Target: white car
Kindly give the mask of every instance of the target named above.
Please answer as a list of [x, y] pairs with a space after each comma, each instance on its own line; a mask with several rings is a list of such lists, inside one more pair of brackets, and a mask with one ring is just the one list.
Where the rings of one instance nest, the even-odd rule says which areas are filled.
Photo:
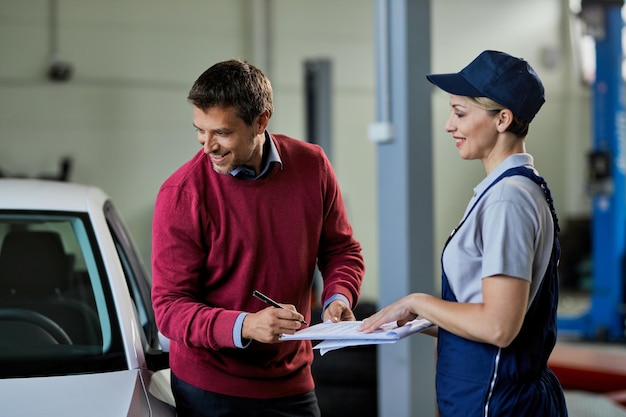
[[167, 353], [161, 349], [150, 298], [150, 279], [122, 219], [107, 195], [99, 188], [57, 181], [20, 179], [0, 179], [0, 416], [91, 416], [176, 416], [168, 384]]

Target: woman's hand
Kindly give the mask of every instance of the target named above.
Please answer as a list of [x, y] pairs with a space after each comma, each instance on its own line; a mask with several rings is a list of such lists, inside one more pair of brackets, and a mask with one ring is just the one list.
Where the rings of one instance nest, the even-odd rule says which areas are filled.
[[364, 320], [363, 324], [359, 328], [359, 330], [364, 332], [369, 333], [379, 328], [386, 323], [396, 321], [399, 327], [418, 317], [417, 311], [418, 307], [419, 299], [422, 294], [415, 293], [408, 295], [397, 301], [387, 306]]

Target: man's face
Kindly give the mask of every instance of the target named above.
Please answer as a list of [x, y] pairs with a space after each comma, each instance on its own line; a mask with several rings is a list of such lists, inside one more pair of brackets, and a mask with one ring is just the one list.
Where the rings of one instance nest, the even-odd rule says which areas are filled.
[[263, 133], [265, 126], [259, 123], [260, 116], [253, 121], [252, 126], [248, 126], [237, 114], [234, 107], [212, 107], [204, 111], [194, 105], [194, 126], [197, 131], [197, 139], [210, 159], [214, 170], [222, 174], [228, 174], [236, 168], [244, 165], [253, 169], [258, 174], [261, 166], [264, 137]]

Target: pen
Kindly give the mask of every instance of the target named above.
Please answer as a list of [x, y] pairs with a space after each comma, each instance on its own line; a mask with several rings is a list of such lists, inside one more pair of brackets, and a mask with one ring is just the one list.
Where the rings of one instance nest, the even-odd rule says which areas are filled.
[[[258, 299], [273, 306], [274, 307], [283, 309], [285, 308], [272, 299], [256, 290], [253, 291], [253, 296]], [[309, 325], [308, 324], [305, 320], [301, 320], [301, 323], [305, 325]]]

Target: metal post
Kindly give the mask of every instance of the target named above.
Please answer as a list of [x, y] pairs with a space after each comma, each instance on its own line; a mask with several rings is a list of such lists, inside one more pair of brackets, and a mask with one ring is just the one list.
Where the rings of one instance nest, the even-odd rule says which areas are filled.
[[622, 45], [622, 34], [623, 22], [620, 5], [605, 8], [606, 36], [596, 41], [596, 78], [593, 88], [593, 113], [594, 129], [593, 150], [607, 152], [611, 158], [611, 178], [612, 186], [610, 192], [597, 194], [593, 199], [593, 255], [594, 275], [591, 303], [591, 327], [586, 333], [606, 334], [609, 339], [624, 338], [623, 291], [624, 282], [622, 267], [624, 256], [626, 213], [625, 195], [626, 149], [625, 124], [623, 96], [622, 63], [623, 58]]
[[[321, 146], [331, 162], [333, 161], [332, 152], [332, 65], [330, 59], [321, 58], [315, 59], [307, 59], [304, 64], [305, 127], [306, 131], [305, 140], [308, 142], [317, 144]], [[314, 274], [314, 285], [315, 299], [320, 301], [323, 285], [321, 274], [316, 266]]]
[[304, 64], [305, 78], [304, 82], [305, 90], [306, 141], [317, 144], [321, 146], [332, 162], [332, 151], [331, 134], [332, 126], [331, 122], [332, 108], [332, 83], [331, 72], [332, 68], [330, 59], [317, 58], [319, 59], [307, 59]]
[[587, 339], [624, 339], [624, 273], [626, 229], [626, 117], [624, 111], [624, 83], [622, 75], [623, 50], [622, 41], [622, 31], [624, 24], [622, 16], [623, 1], [609, 0], [583, 0], [582, 16], [595, 37], [596, 57], [596, 74], [593, 86], [593, 144], [590, 156], [590, 189], [593, 195], [592, 219], [593, 283], [588, 311], [576, 317], [561, 316], [558, 323], [560, 331], [577, 333]]
[[[379, 143], [377, 167], [378, 176], [379, 232], [380, 240], [379, 303], [381, 307], [412, 292], [432, 293], [434, 289], [433, 240], [433, 192], [431, 98], [432, 89], [425, 76], [430, 70], [430, 0], [376, 0], [377, 28], [377, 121], [370, 130], [371, 139]], [[434, 366], [435, 358], [434, 339], [424, 335], [415, 335], [397, 343], [378, 346], [378, 382], [379, 416], [385, 417], [434, 416], [436, 405], [434, 386]]]

